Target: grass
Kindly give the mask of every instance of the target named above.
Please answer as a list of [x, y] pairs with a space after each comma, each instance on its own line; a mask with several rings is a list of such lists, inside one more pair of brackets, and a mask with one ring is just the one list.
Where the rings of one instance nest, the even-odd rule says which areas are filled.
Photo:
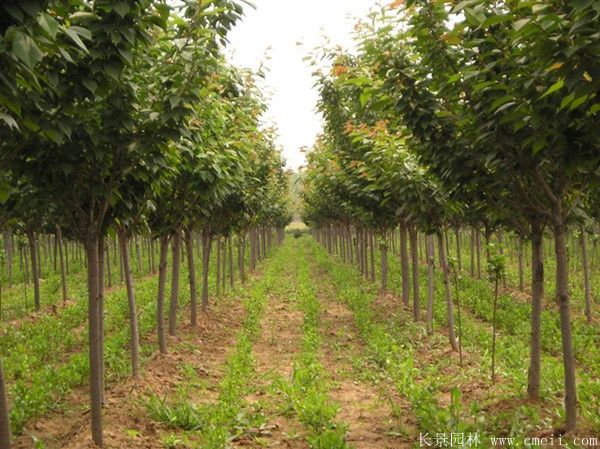
[[294, 363], [291, 381], [280, 379], [277, 385], [279, 392], [283, 396], [289, 415], [295, 415], [308, 431], [307, 440], [312, 449], [344, 449], [349, 447], [346, 441], [346, 425], [335, 420], [340, 406], [332, 402], [328, 395], [327, 374], [319, 360], [319, 350], [321, 346], [320, 323], [320, 304], [314, 292], [314, 286], [309, 271], [309, 267], [304, 248], [304, 243], [293, 242], [299, 254], [294, 260], [297, 277], [297, 303], [304, 316], [302, 327], [302, 336], [301, 349]]

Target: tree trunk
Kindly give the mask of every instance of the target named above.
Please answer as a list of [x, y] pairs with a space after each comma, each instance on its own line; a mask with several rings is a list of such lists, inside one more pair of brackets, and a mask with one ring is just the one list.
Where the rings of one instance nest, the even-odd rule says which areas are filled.
[[169, 333], [172, 337], [177, 335], [177, 320], [178, 304], [179, 282], [179, 272], [181, 248], [181, 232], [177, 229], [174, 236], [172, 251], [172, 268], [171, 291], [169, 318]]
[[187, 252], [189, 279], [191, 310], [190, 318], [192, 326], [196, 326], [197, 322], [197, 292], [196, 281], [195, 264], [193, 250], [193, 238], [191, 229], [187, 228], [185, 231], [185, 237]]
[[29, 245], [30, 252], [32, 273], [32, 277], [34, 288], [34, 301], [35, 309], [38, 310], [40, 309], [40, 291], [38, 259], [38, 255], [36, 241], [36, 233], [33, 231], [28, 231], [27, 233]]
[[583, 272], [584, 278], [585, 307], [585, 311], [586, 319], [588, 324], [592, 324], [592, 298], [590, 284], [590, 268], [588, 258], [587, 242], [585, 230], [582, 226], [581, 230], [580, 241], [582, 253]]
[[477, 278], [480, 279], [481, 277], [481, 238], [480, 231], [477, 227], [475, 233], [476, 246], [476, 250], [477, 272]]
[[217, 237], [216, 242], [216, 284], [215, 282], [216, 290], [216, 296], [219, 297], [221, 292], [220, 290], [221, 280], [221, 255], [222, 253], [221, 248], [222, 244], [221, 241], [221, 237]]
[[9, 449], [11, 446], [11, 432], [9, 418], [9, 413], [3, 368], [1, 358], [0, 360], [0, 447], [3, 449]]
[[105, 291], [104, 284], [104, 265], [105, 261], [104, 258], [105, 240], [101, 237], [98, 241], [98, 300], [99, 322], [99, 332], [101, 336], [99, 354], [100, 352], [100, 364], [102, 373], [101, 376], [101, 384], [102, 404], [105, 405], [105, 366], [103, 346], [104, 326], [104, 295]]
[[577, 413], [577, 402], [575, 368], [575, 363], [573, 350], [572, 333], [570, 313], [570, 299], [568, 290], [569, 286], [568, 281], [568, 265], [566, 235], [566, 226], [564, 222], [564, 218], [562, 206], [559, 202], [553, 215], [556, 264], [556, 285], [557, 301], [559, 305], [565, 383], [565, 403], [566, 431], [570, 431], [576, 429]]
[[497, 277], [494, 281], [495, 290], [494, 291], [493, 311], [492, 320], [492, 340], [491, 363], [491, 380], [495, 382], [495, 365], [496, 345], [497, 311], [498, 289], [499, 284], [499, 280]]
[[470, 273], [471, 277], [475, 277], [475, 253], [476, 239], [474, 229], [475, 228], [471, 227], [470, 238]]
[[88, 314], [90, 381], [91, 423], [91, 429], [93, 442], [100, 447], [103, 447], [102, 418], [102, 402], [103, 396], [102, 392], [103, 378], [101, 354], [102, 350], [102, 336], [100, 326], [99, 268], [99, 239], [97, 235], [91, 234], [86, 238], [85, 245], [87, 260], [88, 307]]
[[11, 231], [7, 230], [3, 232], [4, 246], [6, 255], [7, 267], [8, 285], [12, 286], [13, 263], [14, 247], [12, 244], [12, 235]]
[[402, 286], [402, 300], [404, 305], [408, 308], [410, 294], [409, 263], [407, 243], [407, 228], [405, 224], [401, 222], [400, 227], [400, 248], [401, 264]]
[[418, 244], [417, 231], [416, 227], [411, 225], [409, 228], [410, 243], [411, 249], [412, 267], [413, 301], [413, 317], [417, 322], [420, 318], [420, 307], [419, 284], [419, 271]]
[[523, 236], [519, 234], [518, 239], [519, 239], [518, 246], [518, 262], [519, 282], [519, 290], [524, 292], [524, 245]]
[[164, 325], [164, 298], [167, 274], [168, 247], [169, 243], [169, 237], [165, 235], [160, 237], [159, 273], [158, 282], [157, 311], [157, 332], [160, 352], [163, 354], [167, 354], [167, 348]]
[[438, 249], [445, 289], [445, 294], [447, 306], [447, 311], [449, 334], [449, 341], [452, 349], [458, 352], [458, 346], [455, 335], [455, 329], [453, 305], [451, 293], [451, 288], [449, 276], [449, 269], [446, 257], [443, 234], [441, 232], [437, 234], [438, 240]]
[[426, 321], [427, 331], [429, 334], [433, 334], [433, 313], [434, 291], [434, 243], [432, 235], [426, 235], [426, 249], [428, 273], [428, 295], [427, 308]]
[[205, 230], [202, 235], [203, 243], [203, 276], [202, 299], [202, 311], [206, 313], [209, 301], [208, 292], [208, 283], [210, 263], [210, 256], [212, 244], [212, 240], [211, 236], [209, 232]]
[[385, 239], [385, 232], [384, 235], [384, 241], [381, 246], [380, 253], [381, 251], [381, 282], [383, 293], [387, 292], [388, 286], [388, 248], [387, 239]]
[[228, 250], [229, 272], [229, 280], [230, 288], [233, 289], [234, 287], [234, 276], [233, 245], [232, 238], [233, 237], [229, 236], [227, 241], [228, 245]]
[[137, 378], [139, 375], [139, 333], [138, 326], [136, 305], [132, 274], [127, 244], [128, 239], [123, 229], [118, 229], [118, 236], [119, 244], [123, 261], [129, 309], [130, 327], [131, 351], [132, 375]]
[[460, 228], [456, 226], [455, 231], [456, 244], [457, 256], [458, 272], [460, 273], [462, 270], [462, 265], [461, 244], [461, 239]]
[[239, 239], [240, 239], [238, 249], [238, 266], [240, 278], [241, 283], [243, 284], [246, 282], [245, 263], [245, 252], [246, 238], [244, 234], [240, 234]]
[[374, 237], [373, 232], [369, 231], [368, 234], [368, 239], [370, 255], [370, 278], [371, 282], [375, 282], [376, 277], [375, 268], [375, 260]]
[[67, 283], [66, 276], [65, 263], [63, 251], [62, 236], [62, 232], [60, 226], [56, 226], [56, 235], [57, 247], [59, 255], [60, 269], [61, 276], [62, 294], [62, 301], [66, 303], [67, 297]]
[[544, 267], [542, 251], [542, 238], [543, 229], [541, 225], [534, 221], [531, 226], [531, 232], [532, 252], [531, 256], [532, 272], [532, 297], [531, 320], [530, 362], [528, 373], [528, 397], [532, 400], [539, 400], [540, 392], [541, 350], [541, 322], [542, 304], [544, 293]]
[[[111, 268], [110, 239], [106, 242], [105, 249], [105, 253], [106, 269], [107, 281], [107, 285], [109, 288], [112, 287], [112, 273]], [[114, 253], [113, 256], [114, 258]]]

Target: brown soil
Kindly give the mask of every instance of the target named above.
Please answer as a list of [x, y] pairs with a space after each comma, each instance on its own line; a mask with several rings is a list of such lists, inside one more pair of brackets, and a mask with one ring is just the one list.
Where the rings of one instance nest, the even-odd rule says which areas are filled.
[[[333, 380], [333, 386], [330, 392], [332, 399], [341, 406], [337, 417], [340, 421], [348, 425], [347, 440], [356, 449], [385, 449], [408, 448], [413, 446], [414, 440], [406, 437], [413, 432], [415, 422], [408, 403], [396, 393], [392, 385], [382, 379], [377, 385], [367, 380], [361, 379], [354, 370], [351, 359], [363, 352], [363, 346], [356, 329], [351, 311], [343, 304], [336, 300], [335, 290], [322, 271], [313, 270], [313, 276], [316, 280], [314, 285], [319, 286], [317, 293], [322, 306], [323, 364]], [[391, 404], [395, 405], [395, 412]]]
[[[204, 396], [208, 402], [216, 396], [216, 387], [222, 375], [222, 369], [230, 349], [235, 343], [235, 336], [244, 318], [244, 309], [239, 299], [221, 300], [204, 315], [199, 315], [199, 324], [195, 329], [188, 325], [180, 326], [178, 338], [169, 337], [169, 353], [163, 356], [156, 353], [145, 363], [139, 380], [131, 378], [107, 387], [104, 413], [105, 449], [138, 448], [151, 449], [165, 448], [159, 438], [166, 429], [149, 418], [145, 405], [148, 395], [154, 394], [160, 397], [173, 397], [179, 385], [185, 382], [182, 366], [192, 367], [202, 385], [202, 392], [196, 392], [195, 396]], [[13, 445], [17, 449], [34, 448], [35, 438], [42, 440], [49, 449], [69, 449], [92, 448], [87, 390], [81, 388], [70, 395], [67, 408], [63, 411], [53, 413], [29, 426]], [[156, 337], [153, 333], [143, 339], [155, 345]]]
[[[301, 424], [293, 418], [282, 415], [279, 409], [278, 398], [268, 395], [269, 388], [273, 381], [278, 378], [290, 380], [292, 373], [294, 360], [298, 352], [301, 341], [303, 314], [297, 309], [296, 298], [293, 292], [293, 285], [290, 285], [290, 292], [285, 295], [271, 295], [268, 300], [265, 312], [261, 321], [261, 333], [254, 345], [253, 353], [255, 360], [255, 376], [252, 382], [255, 387], [253, 393], [246, 398], [251, 404], [258, 404], [268, 416], [266, 425], [256, 431], [256, 435], [250, 435], [235, 442], [235, 447], [266, 447], [300, 449], [308, 447], [303, 437], [305, 432]], [[292, 272], [282, 275], [291, 283]]]

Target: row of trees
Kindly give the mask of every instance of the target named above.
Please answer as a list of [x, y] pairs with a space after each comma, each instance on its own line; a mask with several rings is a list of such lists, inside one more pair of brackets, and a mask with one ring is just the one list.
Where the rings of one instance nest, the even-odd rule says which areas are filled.
[[[102, 447], [103, 359], [103, 282], [107, 235], [113, 232], [118, 238], [129, 299], [133, 374], [139, 371], [135, 295], [127, 247], [132, 236], [143, 234], [159, 240], [157, 323], [160, 351], [167, 351], [164, 333], [164, 298], [168, 244], [173, 242], [173, 280], [168, 332], [176, 333], [178, 269], [182, 244], [186, 246], [190, 268], [191, 322], [196, 323], [196, 283], [194, 269], [194, 236], [201, 236], [204, 257], [202, 308], [207, 306], [208, 263], [213, 237], [239, 235], [242, 252], [249, 235], [252, 266], [264, 251], [257, 247], [288, 221], [285, 178], [281, 156], [274, 147], [272, 131], [260, 129], [259, 117], [265, 106], [254, 84], [253, 75], [227, 65], [221, 53], [228, 31], [243, 14], [242, 4], [227, 0], [205, 2], [183, 1], [174, 9], [164, 0], [109, 1], [108, 0], [3, 2], [1, 10], [0, 59], [3, 69], [0, 81], [0, 200], [0, 227], [28, 236], [36, 295], [36, 307], [40, 305], [36, 243], [41, 234], [53, 232], [59, 242], [63, 237], [81, 242], [85, 250], [87, 269], [91, 416], [93, 442]], [[8, 447], [10, 435], [5, 401], [1, 411], [2, 447]]]
[[[571, 325], [567, 249], [568, 227], [595, 229], [599, 210], [597, 205], [600, 158], [599, 136], [600, 44], [600, 7], [597, 2], [527, 2], [467, 0], [452, 8], [443, 1], [397, 1], [357, 28], [357, 54], [326, 50], [321, 57], [330, 58], [332, 72], [315, 71], [321, 90], [320, 108], [325, 118], [324, 134], [310, 155], [304, 190], [305, 218], [320, 228], [334, 227], [350, 237], [349, 226], [353, 227], [359, 242], [368, 242], [370, 229], [380, 235], [400, 225], [404, 302], [408, 302], [409, 245], [413, 264], [414, 319], [419, 319], [417, 231], [427, 234], [428, 248], [434, 248], [433, 236], [437, 236], [446, 292], [451, 346], [455, 348], [453, 300], [443, 238], [444, 230], [469, 226], [482, 231], [487, 239], [499, 227], [513, 231], [532, 246], [532, 277], [531, 342], [528, 394], [533, 401], [540, 397], [540, 332], [544, 274], [542, 244], [544, 232], [552, 232], [556, 261], [556, 300], [559, 311], [564, 365], [566, 430], [577, 427], [577, 394]], [[591, 294], [587, 294], [587, 315], [591, 323]], [[356, 250], [364, 253], [366, 246], [357, 245]]]

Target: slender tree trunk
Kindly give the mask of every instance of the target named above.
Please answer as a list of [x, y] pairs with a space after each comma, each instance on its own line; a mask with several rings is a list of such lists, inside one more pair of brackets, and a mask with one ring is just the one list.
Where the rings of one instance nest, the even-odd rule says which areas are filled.
[[542, 236], [543, 230], [542, 225], [534, 221], [531, 226], [531, 232], [532, 252], [531, 256], [532, 272], [532, 297], [531, 320], [530, 361], [530, 365], [528, 371], [528, 397], [532, 400], [539, 400], [540, 394], [541, 351], [541, 322], [542, 304], [544, 293], [544, 267], [542, 251]]
[[221, 252], [222, 254], [221, 247], [221, 237], [217, 237], [216, 242], [216, 280], [215, 284], [216, 288], [216, 293], [217, 297], [219, 297], [221, 292], [220, 290], [221, 280]]
[[402, 299], [404, 306], [408, 307], [409, 303], [410, 294], [409, 263], [408, 251], [407, 238], [407, 228], [406, 224], [402, 223], [400, 225], [400, 251], [401, 265], [402, 287]]
[[415, 226], [411, 225], [409, 228], [410, 244], [411, 248], [412, 268], [413, 294], [413, 316], [416, 322], [420, 319], [420, 307], [419, 284], [419, 270], [418, 245], [417, 230]]
[[369, 231], [368, 235], [368, 239], [370, 254], [370, 278], [371, 282], [375, 282], [376, 277], [375, 268], [375, 262], [374, 237], [373, 232]]
[[137, 378], [139, 375], [139, 335], [135, 294], [127, 244], [128, 239], [123, 229], [118, 229], [118, 237], [124, 268], [129, 310], [131, 354], [132, 371], [132, 375]]
[[471, 277], [475, 277], [475, 251], [476, 239], [474, 229], [475, 228], [471, 227], [470, 232], [470, 273]]
[[107, 285], [109, 288], [112, 287], [112, 279], [111, 262], [110, 243], [110, 239], [106, 242], [105, 247], [105, 251], [106, 269], [107, 281]]
[[592, 316], [592, 298], [590, 284], [590, 268], [588, 258], [587, 242], [585, 230], [582, 226], [581, 231], [580, 240], [582, 255], [583, 272], [584, 280], [585, 304], [585, 311], [586, 319], [588, 324], [592, 324], [593, 317]]
[[457, 256], [458, 272], [460, 273], [462, 270], [462, 264], [461, 243], [461, 236], [460, 229], [458, 226], [455, 228], [456, 248], [457, 252]]
[[241, 283], [243, 284], [246, 282], [245, 263], [245, 254], [246, 238], [244, 234], [240, 234], [239, 239], [240, 239], [238, 249], [238, 266], [240, 278]]
[[60, 226], [56, 226], [56, 237], [57, 247], [59, 255], [60, 269], [61, 274], [62, 296], [62, 301], [66, 303], [67, 297], [67, 285], [65, 263], [63, 251], [62, 236], [62, 232]]
[[154, 240], [151, 235], [149, 238], [149, 245], [150, 263], [150, 267], [151, 273], [155, 273], [155, 253]]
[[381, 255], [381, 279], [382, 289], [385, 294], [388, 288], [388, 247], [387, 240], [384, 232], [384, 241], [381, 247], [380, 251]]
[[231, 236], [229, 236], [227, 241], [228, 245], [228, 250], [229, 272], [229, 280], [230, 288], [233, 289], [234, 287], [234, 273], [233, 248], [233, 244]]
[[499, 280], [497, 277], [494, 281], [495, 288], [494, 295], [493, 309], [492, 324], [492, 340], [491, 363], [491, 380], [495, 382], [495, 367], [496, 345], [497, 309], [498, 292]]
[[58, 248], [59, 242], [56, 236], [55, 237], [53, 241], [53, 267], [54, 273], [58, 273]]
[[458, 346], [455, 335], [455, 329], [453, 305], [451, 293], [451, 289], [449, 275], [449, 269], [446, 257], [443, 234], [441, 232], [437, 234], [438, 240], [438, 249], [441, 267], [443, 274], [447, 307], [447, 311], [449, 334], [449, 341], [453, 350], [458, 351]]
[[169, 237], [165, 235], [160, 237], [159, 273], [158, 282], [157, 313], [157, 332], [160, 352], [163, 354], [167, 354], [167, 348], [164, 325], [164, 301], [167, 272], [168, 249], [169, 241]]
[[477, 278], [480, 279], [481, 277], [481, 238], [480, 231], [477, 227], [476, 230], [475, 234], [476, 246], [476, 250], [477, 272]]
[[202, 311], [205, 312], [207, 311], [209, 301], [208, 294], [208, 283], [210, 263], [210, 255], [212, 244], [212, 240], [211, 236], [209, 232], [205, 230], [202, 235], [203, 243], [203, 277], [202, 300]]
[[176, 230], [173, 241], [172, 254], [172, 268], [171, 291], [169, 318], [169, 333], [172, 337], [177, 335], [177, 320], [178, 304], [179, 282], [179, 272], [181, 248], [181, 234], [180, 230]]
[[102, 375], [103, 374], [101, 357], [102, 347], [102, 338], [100, 326], [99, 267], [99, 239], [97, 235], [89, 234], [85, 242], [85, 247], [87, 258], [88, 307], [89, 337], [90, 389], [91, 413], [91, 429], [93, 442], [99, 447], [103, 447], [102, 416], [102, 402], [103, 398], [102, 389], [103, 382]]
[[562, 204], [558, 203], [553, 215], [556, 264], [556, 290], [559, 307], [565, 383], [565, 403], [566, 431], [570, 431], [576, 429], [577, 413], [577, 402], [575, 368], [575, 363], [573, 350], [572, 333], [570, 313], [570, 299], [568, 290], [569, 286], [568, 275], [568, 263], [566, 237], [566, 226], [564, 222], [564, 217], [562, 209]]
[[192, 230], [188, 227], [185, 231], [185, 237], [187, 252], [189, 279], [191, 310], [190, 318], [192, 327], [197, 325], [197, 290], [196, 281], [195, 264], [193, 250], [193, 237]]
[[520, 291], [524, 291], [524, 245], [523, 236], [519, 234], [518, 239], [519, 239], [518, 246], [518, 261], [519, 281], [519, 287]]
[[68, 241], [65, 240], [64, 243], [64, 247], [65, 263], [65, 267], [66, 275], [69, 275], [69, 258], [68, 245]]
[[100, 364], [102, 373], [101, 376], [101, 382], [102, 404], [105, 405], [105, 364], [103, 347], [104, 341], [103, 342], [104, 330], [104, 295], [105, 291], [104, 284], [104, 262], [105, 264], [104, 256], [105, 242], [104, 238], [99, 238], [98, 243], [98, 295], [99, 325], [101, 339], [100, 340]]
[[33, 231], [27, 231], [30, 252], [32, 273], [32, 277], [34, 289], [34, 301], [35, 309], [38, 310], [40, 309], [40, 291], [38, 259], [38, 255], [36, 241], [36, 233]]
[[12, 234], [10, 230], [6, 230], [3, 234], [7, 265], [7, 269], [8, 285], [12, 286], [13, 267], [14, 247], [12, 243]]
[[227, 268], [227, 252], [226, 239], [227, 238], [223, 237], [221, 245], [222, 252], [221, 263], [222, 261], [221, 274], [221, 286], [223, 296], [226, 292]]
[[427, 256], [428, 278], [428, 295], [426, 319], [427, 332], [430, 334], [433, 334], [433, 313], [434, 291], [434, 267], [435, 263], [434, 258], [434, 244], [432, 235], [426, 235], [426, 252]]
[[9, 449], [11, 446], [11, 434], [9, 418], [9, 412], [7, 398], [4, 375], [3, 371], [2, 362], [0, 358], [0, 447], [3, 449]]

